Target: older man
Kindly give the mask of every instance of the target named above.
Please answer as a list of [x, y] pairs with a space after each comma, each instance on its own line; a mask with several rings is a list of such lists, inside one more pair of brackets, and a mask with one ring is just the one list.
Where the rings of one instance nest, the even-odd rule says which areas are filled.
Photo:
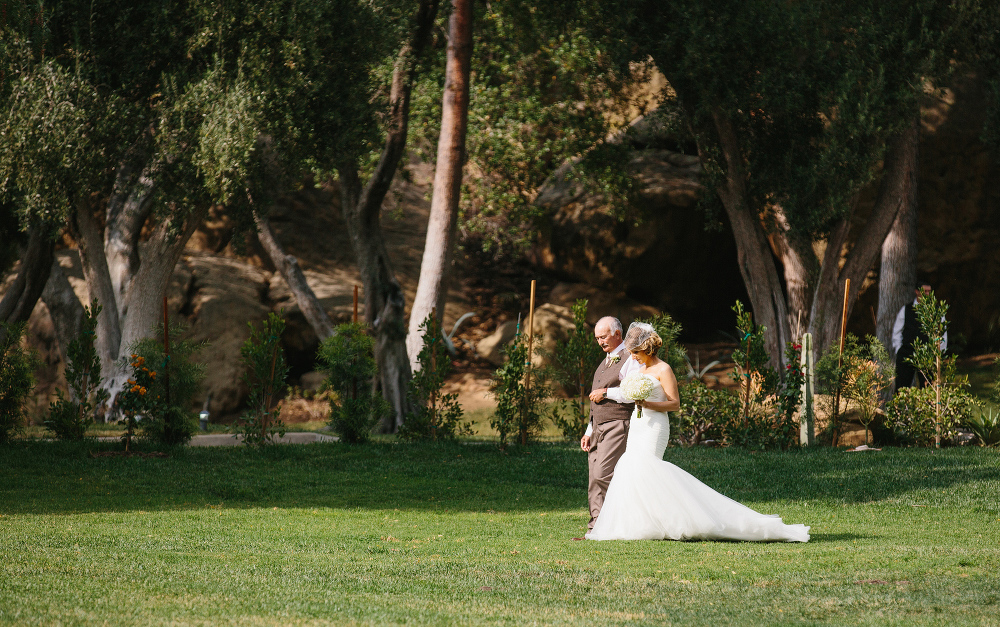
[[590, 411], [591, 421], [581, 441], [581, 448], [588, 453], [589, 475], [588, 498], [590, 513], [588, 529], [592, 529], [603, 505], [607, 489], [618, 461], [625, 450], [630, 419], [634, 404], [623, 397], [619, 387], [620, 381], [633, 371], [642, 367], [624, 350], [622, 325], [618, 319], [613, 317], [604, 317], [597, 322], [594, 331], [596, 340], [606, 355], [596, 370], [590, 395]]

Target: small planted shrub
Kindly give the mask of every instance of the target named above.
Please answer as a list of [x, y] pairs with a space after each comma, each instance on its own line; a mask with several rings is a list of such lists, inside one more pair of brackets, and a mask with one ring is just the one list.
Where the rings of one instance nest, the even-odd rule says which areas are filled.
[[571, 396], [553, 405], [552, 420], [568, 439], [579, 440], [585, 433], [589, 420], [589, 404], [588, 393], [594, 369], [605, 355], [593, 338], [593, 333], [586, 321], [588, 300], [582, 299], [576, 301], [572, 308], [574, 319], [574, 328], [568, 335], [567, 340], [557, 342], [552, 358], [552, 374], [554, 380]]
[[346, 443], [364, 443], [370, 439], [372, 430], [392, 409], [375, 387], [374, 383], [377, 373], [377, 366], [374, 356], [374, 340], [366, 332], [366, 327], [360, 323], [340, 324], [333, 335], [323, 341], [318, 354], [320, 369], [326, 372], [327, 378], [324, 386], [333, 392], [331, 399], [330, 427]]
[[958, 426], [967, 422], [972, 413], [973, 405], [972, 398], [966, 391], [950, 386], [941, 388], [940, 402], [936, 391], [932, 386], [922, 388], [910, 387], [897, 390], [895, 396], [886, 408], [886, 423], [895, 433], [900, 442], [920, 446], [933, 446], [936, 442], [953, 440], [956, 436]]
[[753, 322], [751, 315], [738, 300], [732, 309], [737, 315], [738, 346], [732, 355], [736, 366], [730, 376], [739, 383], [737, 398], [739, 409], [738, 416], [722, 425], [723, 438], [727, 444], [757, 450], [772, 448], [786, 449], [798, 441], [798, 425], [795, 415], [801, 399], [802, 372], [799, 365], [801, 345], [787, 343], [785, 355], [786, 367], [783, 379], [775, 369], [768, 366], [769, 356], [766, 349], [764, 335], [767, 328]]
[[130, 452], [130, 447], [138, 432], [140, 416], [144, 416], [146, 411], [157, 411], [157, 400], [154, 395], [150, 395], [150, 390], [154, 388], [157, 375], [156, 371], [148, 366], [145, 359], [136, 353], [132, 353], [126, 365], [130, 375], [123, 390], [117, 395], [117, 403], [122, 416], [120, 422], [126, 427], [122, 439], [126, 453]]
[[865, 444], [869, 444], [869, 430], [879, 411], [885, 391], [891, 386], [895, 376], [895, 370], [891, 363], [888, 352], [883, 344], [875, 336], [868, 336], [863, 344], [853, 336], [848, 336], [844, 359], [845, 366], [843, 390], [844, 397], [855, 403], [859, 411], [859, 420], [865, 428]]
[[424, 341], [418, 357], [419, 367], [413, 374], [408, 386], [408, 395], [413, 411], [408, 413], [399, 432], [400, 437], [413, 440], [425, 440], [454, 439], [459, 435], [472, 435], [471, 423], [462, 421], [463, 411], [457, 400], [457, 394], [442, 394], [443, 384], [453, 368], [449, 354], [445, 346], [440, 324], [433, 310], [419, 327]]
[[235, 431], [244, 436], [244, 442], [249, 445], [262, 446], [272, 443], [275, 435], [284, 436], [286, 426], [278, 419], [277, 394], [285, 388], [288, 369], [281, 343], [281, 335], [285, 327], [285, 321], [278, 315], [271, 312], [258, 328], [249, 322], [250, 336], [241, 347], [241, 362], [245, 368], [243, 379], [250, 389], [248, 407], [235, 426]]
[[708, 440], [722, 441], [724, 426], [732, 423], [740, 419], [740, 404], [736, 395], [726, 390], [717, 390], [707, 387], [702, 380], [695, 378], [679, 387], [681, 410], [670, 413], [675, 423], [671, 429], [672, 440], [683, 446], [693, 446]]
[[102, 308], [95, 299], [91, 306], [84, 308], [83, 327], [79, 336], [73, 339], [67, 347], [67, 360], [65, 375], [72, 394], [70, 398], [66, 397], [61, 390], [57, 390], [57, 398], [50, 406], [49, 415], [43, 424], [57, 439], [68, 440], [82, 440], [85, 436], [87, 428], [93, 423], [92, 415], [95, 409], [106, 402], [109, 397], [108, 392], [102, 388], [101, 369], [101, 362], [95, 346], [97, 318]]
[[490, 421], [491, 427], [498, 432], [500, 440], [500, 449], [506, 449], [510, 434], [516, 434], [518, 443], [525, 445], [541, 431], [543, 417], [542, 406], [544, 402], [551, 395], [546, 370], [530, 367], [527, 361], [527, 341], [523, 335], [518, 335], [515, 339], [505, 350], [506, 361], [493, 374], [490, 391], [497, 403], [497, 408]]
[[898, 391], [887, 407], [887, 424], [905, 441], [928, 446], [932, 443], [938, 448], [943, 441], [953, 440], [957, 426], [968, 421], [974, 406], [967, 377], [957, 375], [955, 357], [945, 354], [942, 348], [943, 339], [948, 327], [947, 317], [948, 305], [931, 293], [920, 296], [914, 308], [923, 334], [928, 340], [918, 339], [914, 341], [911, 362], [929, 382], [928, 386], [920, 389], [904, 388]]
[[35, 356], [21, 345], [25, 330], [25, 323], [8, 324], [0, 323], [0, 444], [9, 442], [24, 429], [26, 414], [24, 404], [34, 387], [33, 372], [37, 363]]
[[171, 446], [187, 443], [197, 430], [197, 416], [191, 409], [194, 397], [205, 377], [204, 366], [191, 360], [193, 353], [204, 348], [205, 344], [171, 339], [181, 337], [185, 329], [179, 325], [169, 325], [169, 334], [165, 339], [162, 326], [156, 328], [153, 337], [142, 339], [132, 346], [130, 353], [143, 362], [138, 372], [133, 368], [133, 378], [142, 378], [144, 368], [155, 373], [146, 386], [147, 392], [143, 397], [147, 405], [140, 411], [143, 416], [142, 431], [144, 438], [159, 445]]
[[767, 328], [753, 322], [751, 313], [745, 310], [741, 302], [737, 301], [732, 309], [737, 314], [737, 328], [739, 343], [733, 354], [733, 360], [736, 365], [731, 377], [739, 383], [739, 395], [741, 402], [741, 410], [745, 419], [749, 420], [755, 405], [761, 403], [776, 391], [779, 381], [778, 373], [768, 366], [769, 355], [766, 349], [764, 335]]

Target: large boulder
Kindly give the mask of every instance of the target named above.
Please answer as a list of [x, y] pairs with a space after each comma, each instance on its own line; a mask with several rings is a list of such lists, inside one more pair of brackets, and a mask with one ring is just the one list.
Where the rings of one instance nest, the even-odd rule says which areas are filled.
[[187, 256], [179, 266], [191, 273], [190, 296], [184, 311], [190, 312], [187, 339], [197, 342], [207, 342], [208, 346], [198, 353], [197, 358], [206, 367], [206, 377], [198, 402], [211, 393], [210, 412], [214, 417], [236, 413], [244, 401], [248, 391], [241, 379], [244, 372], [240, 359], [240, 348], [250, 335], [249, 323], [259, 324], [271, 310], [267, 297], [270, 274], [260, 268], [232, 258], [200, 253]]
[[[534, 252], [535, 262], [572, 283], [587, 284], [591, 293], [601, 297], [602, 303], [591, 302], [590, 314], [619, 315], [627, 325], [634, 304], [643, 303], [655, 310], [667, 311], [694, 335], [704, 337], [719, 329], [730, 330], [733, 323], [730, 307], [737, 297], [747, 299], [737, 264], [735, 243], [729, 229], [707, 230], [705, 213], [696, 207], [702, 191], [698, 178], [700, 168], [697, 157], [663, 149], [640, 151], [631, 164], [641, 185], [641, 219], [622, 221], [601, 195], [587, 194], [567, 170], [549, 180], [541, 189], [536, 202], [553, 212]], [[628, 306], [617, 305], [617, 301], [628, 301]], [[560, 303], [569, 304], [564, 296]]]

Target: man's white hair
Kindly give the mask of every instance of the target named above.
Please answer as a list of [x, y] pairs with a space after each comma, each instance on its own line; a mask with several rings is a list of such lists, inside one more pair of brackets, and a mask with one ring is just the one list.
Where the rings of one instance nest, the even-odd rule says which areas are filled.
[[623, 326], [618, 318], [610, 316], [605, 316], [598, 320], [595, 326], [595, 328], [603, 323], [607, 324], [612, 335], [616, 333], [621, 335], [623, 331]]

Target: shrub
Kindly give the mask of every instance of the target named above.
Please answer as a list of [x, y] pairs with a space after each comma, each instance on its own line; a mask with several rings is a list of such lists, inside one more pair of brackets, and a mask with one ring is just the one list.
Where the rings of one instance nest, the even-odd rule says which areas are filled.
[[[915, 307], [915, 312], [926, 341], [918, 339], [913, 342], [913, 355], [908, 359], [921, 373], [930, 384], [917, 392], [907, 388], [899, 390], [887, 409], [887, 423], [903, 438], [918, 444], [940, 446], [942, 440], [953, 440], [955, 427], [969, 419], [974, 402], [970, 394], [967, 377], [958, 377], [954, 357], [945, 355], [941, 345], [948, 326], [947, 317], [948, 305], [931, 292], [920, 296]], [[932, 435], [929, 441], [927, 436], [929, 431]]]
[[[204, 348], [206, 344], [174, 339], [169, 340], [169, 352], [165, 350], [163, 328], [160, 324], [154, 331], [154, 337], [141, 339], [132, 346], [130, 352], [157, 374], [146, 385], [148, 392], [143, 398], [147, 405], [140, 410], [143, 416], [142, 429], [143, 436], [150, 441], [167, 446], [183, 444], [189, 441], [198, 428], [197, 415], [190, 409], [205, 375], [204, 366], [191, 360], [193, 353]], [[181, 338], [185, 329], [180, 325], [169, 325], [169, 338]], [[134, 378], [141, 376], [133, 369]]]
[[234, 430], [244, 436], [244, 442], [249, 445], [262, 446], [272, 443], [275, 435], [284, 436], [285, 426], [277, 417], [279, 412], [275, 409], [277, 392], [284, 389], [288, 369], [281, 343], [281, 335], [285, 327], [285, 321], [277, 314], [269, 313], [258, 329], [250, 322], [250, 336], [241, 347], [241, 362], [245, 368], [243, 379], [250, 389], [248, 408], [240, 418]]
[[991, 407], [987, 407], [982, 403], [976, 403], [974, 408], [966, 419], [965, 425], [971, 430], [976, 437], [976, 442], [982, 446], [994, 446], [1000, 443], [1000, 412]]
[[886, 409], [886, 425], [893, 429], [900, 442], [926, 446], [933, 445], [939, 436], [941, 440], [952, 440], [956, 435], [957, 427], [970, 418], [973, 401], [967, 391], [959, 387], [949, 386], [941, 388], [940, 418], [938, 422], [936, 389], [929, 386], [922, 388], [909, 387], [898, 390]]
[[34, 386], [33, 372], [37, 364], [37, 360], [33, 353], [23, 347], [21, 341], [25, 332], [25, 323], [10, 324], [0, 323], [0, 443], [6, 443], [12, 440], [24, 427], [26, 415], [24, 405]]
[[97, 318], [102, 308], [95, 299], [90, 307], [84, 307], [83, 327], [79, 336], [73, 339], [67, 347], [67, 361], [65, 375], [73, 395], [68, 399], [61, 390], [57, 390], [57, 399], [50, 405], [49, 416], [44, 422], [45, 427], [61, 440], [82, 440], [85, 436], [87, 428], [93, 423], [92, 415], [95, 409], [107, 401], [109, 394], [102, 386], [100, 358], [95, 347]]
[[504, 351], [507, 360], [493, 374], [490, 391], [497, 402], [497, 408], [490, 421], [491, 427], [498, 431], [500, 438], [500, 447], [505, 450], [509, 434], [516, 432], [520, 443], [524, 445], [541, 431], [543, 402], [550, 396], [550, 392], [547, 373], [544, 369], [528, 367], [527, 358], [527, 346], [524, 336], [519, 334], [515, 339]]
[[732, 310], [737, 314], [737, 327], [739, 343], [733, 354], [733, 360], [736, 365], [731, 377], [740, 383], [739, 397], [744, 418], [749, 419], [755, 405], [759, 405], [776, 391], [779, 381], [779, 375], [775, 370], [767, 366], [770, 357], [766, 349], [764, 336], [766, 327], [753, 323], [751, 312], [745, 311], [741, 302], [737, 300]]
[[699, 379], [693, 379], [679, 388], [681, 406], [680, 410], [672, 413], [675, 425], [672, 429], [673, 440], [682, 446], [694, 446], [706, 440], [722, 440], [724, 426], [740, 419], [740, 405], [737, 396], [726, 390], [716, 390], [709, 388]]
[[589, 420], [588, 391], [592, 380], [593, 370], [603, 357], [604, 353], [594, 339], [592, 331], [586, 322], [588, 300], [580, 299], [575, 302], [572, 308], [574, 319], [574, 328], [568, 335], [567, 340], [557, 342], [552, 357], [552, 374], [555, 381], [570, 395], [570, 399], [565, 399], [554, 405], [552, 412], [552, 420], [567, 438], [578, 441], [585, 433]]
[[865, 444], [869, 444], [869, 429], [878, 413], [884, 393], [893, 383], [895, 373], [887, 351], [883, 344], [874, 336], [868, 336], [865, 343], [860, 343], [853, 336], [849, 336], [848, 348], [845, 352], [844, 362], [845, 368], [843, 394], [857, 405], [859, 410], [859, 420], [865, 428]]
[[432, 440], [453, 439], [458, 435], [472, 435], [471, 423], [462, 422], [463, 412], [457, 401], [457, 394], [442, 394], [441, 390], [447, 377], [453, 369], [450, 357], [445, 346], [440, 324], [433, 310], [420, 326], [424, 343], [418, 357], [419, 368], [414, 372], [408, 386], [408, 394], [413, 411], [408, 413], [399, 432], [400, 436], [411, 440], [424, 439]]
[[681, 324], [677, 322], [667, 313], [661, 313], [648, 319], [640, 319], [636, 322], [644, 322], [653, 326], [663, 343], [658, 352], [658, 358], [668, 363], [675, 372], [687, 372], [688, 359], [685, 349], [676, 341], [682, 330]]
[[375, 388], [374, 383], [377, 373], [377, 366], [374, 356], [374, 341], [366, 332], [366, 327], [359, 323], [349, 323], [337, 326], [334, 334], [325, 340], [320, 347], [318, 357], [321, 364], [320, 368], [328, 374], [324, 387], [332, 390], [330, 422], [331, 429], [339, 435], [343, 441], [350, 443], [363, 443], [370, 439], [372, 429], [389, 413], [391, 408]]

